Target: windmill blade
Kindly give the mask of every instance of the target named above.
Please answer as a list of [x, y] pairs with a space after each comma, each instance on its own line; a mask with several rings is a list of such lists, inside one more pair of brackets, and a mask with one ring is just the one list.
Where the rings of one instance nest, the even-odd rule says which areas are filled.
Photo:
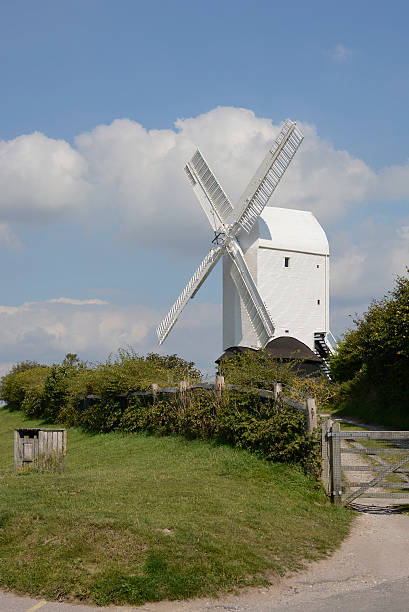
[[193, 189], [214, 231], [216, 231], [225, 224], [226, 220], [233, 211], [233, 207], [199, 150], [198, 149], [192, 158], [185, 167], [185, 171], [193, 187]]
[[231, 270], [231, 275], [248, 314], [252, 325], [263, 349], [273, 337], [274, 333], [274, 326], [266, 307], [260, 295], [245, 261], [242, 251], [236, 240], [232, 240], [226, 247], [232, 259], [233, 264]]
[[294, 122], [288, 119], [282, 127], [278, 136], [241, 197], [237, 206], [229, 221], [233, 226], [233, 234], [237, 233], [242, 229], [249, 232], [264, 208], [294, 156], [303, 139], [303, 135]]
[[216, 248], [212, 248], [189, 281], [187, 285], [169, 311], [156, 330], [158, 338], [159, 344], [162, 344], [176, 322], [179, 316], [186, 305], [190, 298], [193, 298], [224, 252], [224, 246], [220, 246]]

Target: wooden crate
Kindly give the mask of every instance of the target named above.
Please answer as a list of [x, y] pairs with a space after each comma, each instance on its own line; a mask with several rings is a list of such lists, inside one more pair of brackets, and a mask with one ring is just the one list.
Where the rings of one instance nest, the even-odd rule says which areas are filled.
[[66, 429], [62, 428], [55, 429], [33, 428], [19, 428], [14, 431], [14, 466], [15, 472], [19, 472], [24, 471], [32, 467], [42, 470], [52, 470], [63, 471], [65, 467], [66, 446], [67, 436]]

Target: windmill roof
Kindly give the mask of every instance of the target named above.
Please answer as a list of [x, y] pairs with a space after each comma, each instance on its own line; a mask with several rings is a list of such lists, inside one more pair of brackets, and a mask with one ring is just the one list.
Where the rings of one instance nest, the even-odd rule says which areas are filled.
[[307, 345], [293, 337], [285, 336], [281, 336], [270, 341], [267, 345], [265, 349], [267, 351], [274, 357], [284, 359], [290, 359], [305, 360], [317, 362], [321, 362], [321, 360]]
[[[269, 342], [265, 348], [265, 349], [273, 358], [280, 359], [300, 360], [317, 363], [321, 363], [321, 359], [305, 344], [295, 338], [287, 336], [281, 336]], [[226, 359], [229, 359], [239, 354], [250, 352], [257, 352], [257, 350], [246, 346], [234, 346], [227, 348], [224, 352], [216, 361], [217, 364]]]
[[311, 212], [307, 211], [267, 206], [263, 211], [258, 221], [259, 237], [259, 246], [263, 247], [322, 254], [329, 255], [329, 250], [328, 241], [325, 232], [315, 217]]
[[218, 363], [223, 360], [232, 358], [239, 354], [250, 352], [257, 352], [257, 349], [249, 348], [251, 347], [241, 346], [234, 346], [226, 349], [220, 357], [216, 360], [215, 359], [215, 363]]

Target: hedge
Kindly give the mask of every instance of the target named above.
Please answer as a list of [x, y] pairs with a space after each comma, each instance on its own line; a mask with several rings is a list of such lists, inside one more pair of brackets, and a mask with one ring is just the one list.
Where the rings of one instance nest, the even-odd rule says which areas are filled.
[[[93, 432], [143, 432], [159, 435], [179, 435], [189, 439], [200, 438], [233, 445], [248, 450], [269, 460], [297, 464], [316, 475], [319, 471], [319, 449], [317, 438], [305, 431], [304, 415], [271, 399], [264, 399], [253, 393], [228, 390], [220, 398], [216, 392], [199, 389], [188, 392], [184, 401], [178, 395], [153, 401], [152, 397], [131, 395], [136, 391], [147, 390], [153, 381], [168, 384], [184, 378], [193, 382], [198, 379], [198, 372], [192, 364], [174, 356], [149, 356], [142, 358], [131, 354], [94, 366], [67, 359], [60, 365], [44, 366], [33, 364], [22, 370], [14, 370], [2, 378], [0, 396], [12, 410], [23, 410], [27, 416], [42, 418], [50, 422], [80, 427]], [[97, 395], [98, 399], [83, 401], [84, 397], [91, 394]]]

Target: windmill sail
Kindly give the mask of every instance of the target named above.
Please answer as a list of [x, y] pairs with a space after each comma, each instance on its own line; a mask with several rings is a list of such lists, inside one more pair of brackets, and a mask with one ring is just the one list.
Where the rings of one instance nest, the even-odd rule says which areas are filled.
[[157, 333], [159, 344], [162, 344], [176, 322], [179, 316], [191, 297], [192, 299], [213, 268], [219, 260], [223, 253], [225, 247], [221, 247], [212, 248], [189, 281], [187, 285], [160, 324], [157, 329]]
[[193, 189], [214, 231], [217, 231], [220, 227], [224, 225], [229, 215], [233, 212], [233, 208], [228, 198], [198, 149], [193, 157], [185, 167], [185, 171], [193, 187]]
[[295, 154], [303, 139], [303, 135], [294, 122], [287, 120], [282, 127], [279, 134], [240, 199], [237, 207], [231, 217], [231, 221], [236, 226], [237, 230], [244, 229], [247, 233], [251, 230], [254, 224], [266, 205]]
[[227, 249], [232, 260], [231, 276], [236, 286], [237, 290], [249, 316], [252, 326], [263, 349], [273, 337], [274, 333], [274, 326], [266, 307], [260, 295], [245, 261], [242, 251], [236, 240], [234, 240], [227, 245]]
[[160, 345], [165, 340], [189, 299], [193, 297], [223, 254], [228, 252], [232, 260], [231, 275], [251, 322], [259, 343], [264, 348], [274, 335], [274, 325], [245, 261], [243, 253], [235, 237], [243, 230], [249, 232], [264, 208], [296, 152], [303, 139], [303, 135], [292, 121], [287, 120], [259, 168], [241, 197], [235, 209], [198, 149], [185, 167], [185, 171], [193, 187], [195, 193], [216, 234], [214, 241], [221, 245], [211, 249], [183, 291], [158, 327], [157, 332]]

